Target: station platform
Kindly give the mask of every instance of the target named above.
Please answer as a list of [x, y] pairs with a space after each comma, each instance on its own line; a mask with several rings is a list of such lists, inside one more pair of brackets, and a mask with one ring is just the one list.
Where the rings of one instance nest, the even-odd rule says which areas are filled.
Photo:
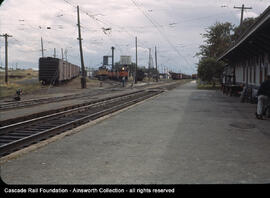
[[240, 103], [239, 98], [224, 96], [221, 91], [205, 90], [197, 90], [195, 81], [192, 81], [132, 107], [111, 116], [95, 124], [88, 124], [68, 136], [62, 137], [37, 149], [28, 152], [1, 163], [1, 179], [8, 184], [201, 184], [270, 183], [270, 120], [257, 120], [254, 115], [256, 105]]

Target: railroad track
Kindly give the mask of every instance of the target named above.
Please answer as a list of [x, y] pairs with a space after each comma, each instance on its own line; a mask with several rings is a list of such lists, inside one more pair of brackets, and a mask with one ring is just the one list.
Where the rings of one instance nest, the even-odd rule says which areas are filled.
[[[111, 91], [119, 91], [124, 89], [119, 89], [119, 85], [117, 85], [104, 89], [98, 90], [94, 90], [90, 93], [85, 93], [68, 95], [59, 97], [43, 98], [37, 99], [33, 99], [21, 101], [13, 101], [4, 103], [0, 103], [0, 110], [7, 110], [17, 108], [22, 108], [36, 105], [52, 103], [53, 102], [60, 102], [62, 101], [75, 99], [87, 97], [91, 97], [106, 93], [106, 92]], [[166, 84], [162, 84], [156, 85], [161, 88], [164, 87], [170, 89], [173, 87], [175, 87], [175, 84], [170, 83], [168, 84], [164, 83]], [[139, 88], [139, 89], [143, 89], [149, 86], [150, 85], [144, 85]]]
[[22, 120], [21, 118], [15, 119], [11, 122], [4, 124], [0, 128], [0, 157], [7, 155], [24, 147], [30, 145], [66, 131], [88, 122], [96, 119], [103, 116], [107, 115], [151, 97], [158, 94], [162, 92], [162, 90], [152, 90], [145, 91], [141, 90], [139, 91], [119, 96], [112, 97], [94, 102], [75, 107], [68, 109], [63, 109], [56, 112], [48, 112], [44, 114], [40, 115], [36, 115]]
[[6, 110], [10, 109], [26, 107], [31, 106], [37, 105], [50, 103], [54, 102], [58, 102], [68, 100], [81, 98], [95, 96], [103, 93], [109, 90], [107, 89], [103, 89], [105, 90], [95, 90], [90, 93], [75, 94], [69, 95], [64, 96], [47, 98], [33, 99], [21, 101], [13, 101], [4, 103], [0, 103], [0, 110]]

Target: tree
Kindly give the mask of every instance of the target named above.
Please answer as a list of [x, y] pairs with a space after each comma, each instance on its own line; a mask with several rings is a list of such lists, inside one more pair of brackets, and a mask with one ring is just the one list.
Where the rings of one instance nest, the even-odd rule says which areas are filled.
[[216, 22], [215, 24], [206, 29], [206, 33], [202, 35], [204, 39], [205, 44], [200, 46], [200, 51], [195, 55], [202, 56], [198, 64], [198, 77], [205, 81], [210, 83], [214, 83], [214, 78], [220, 78], [223, 71], [224, 65], [225, 63], [221, 62], [217, 62], [217, 58], [219, 58], [227, 49], [233, 45], [250, 26], [254, 23], [256, 19], [252, 18], [246, 18], [240, 26], [234, 27], [230, 22], [222, 23]]
[[246, 31], [253, 25], [256, 20], [256, 18], [247, 18], [243, 20], [242, 24], [234, 28], [234, 34], [230, 37], [232, 37], [232, 41], [235, 42], [240, 38], [242, 34]]
[[231, 33], [233, 30], [233, 26], [232, 24], [228, 22], [224, 23], [220, 23], [218, 22], [206, 29], [206, 33], [201, 36], [207, 40], [203, 41], [207, 44], [200, 46], [200, 50], [201, 51], [196, 54], [198, 56], [202, 56], [202, 58], [208, 57], [212, 57], [217, 58], [231, 45]]
[[240, 26], [234, 27], [231, 23], [227, 22], [223, 23], [216, 22], [215, 24], [211, 26], [206, 29], [206, 33], [201, 36], [206, 39], [204, 40], [205, 44], [200, 46], [200, 51], [195, 55], [200, 56], [203, 58], [207, 57], [211, 57], [218, 58], [241, 37], [242, 34], [246, 31], [253, 25], [256, 20], [256, 18], [246, 18]]
[[207, 82], [208, 83], [212, 83], [214, 87], [215, 85], [215, 81], [216, 79], [220, 79], [221, 75], [222, 75], [225, 64], [225, 63], [216, 60], [216, 59], [212, 57], [208, 57], [206, 58], [202, 58], [198, 64], [198, 77], [203, 81]]

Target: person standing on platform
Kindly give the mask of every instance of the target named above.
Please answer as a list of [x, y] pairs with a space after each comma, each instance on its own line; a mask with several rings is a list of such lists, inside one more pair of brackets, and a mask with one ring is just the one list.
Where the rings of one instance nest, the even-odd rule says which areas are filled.
[[[265, 106], [268, 104], [269, 104], [270, 98], [270, 75], [267, 75], [266, 79], [260, 86], [257, 94], [258, 98], [258, 100], [256, 116], [259, 119], [263, 119], [263, 115]], [[269, 117], [270, 110], [269, 108], [268, 111], [268, 115]]]

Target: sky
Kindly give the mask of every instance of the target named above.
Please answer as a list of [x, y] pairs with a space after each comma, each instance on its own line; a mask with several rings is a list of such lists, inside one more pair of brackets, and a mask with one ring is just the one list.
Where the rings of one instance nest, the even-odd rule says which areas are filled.
[[[97, 68], [102, 64], [103, 56], [111, 54], [111, 47], [115, 46], [115, 61], [119, 61], [121, 55], [132, 56], [132, 62], [135, 62], [135, 36], [138, 40], [138, 66], [148, 66], [150, 47], [153, 58], [156, 45], [157, 51], [158, 68], [162, 72], [165, 67], [172, 71], [190, 74], [195, 73], [199, 57], [194, 56], [203, 42], [202, 35], [208, 27], [218, 22], [228, 22], [239, 26], [241, 10], [233, 7], [244, 5], [252, 8], [244, 12], [244, 17], [258, 17], [270, 4], [270, 0], [90, 0], [26, 0], [22, 1], [14, 0], [5, 0], [0, 7], [0, 34], [8, 34], [13, 36], [8, 38], [8, 53], [9, 67], [28, 68], [38, 69], [38, 61], [41, 56], [41, 36], [43, 40], [45, 57], [53, 56], [55, 47], [57, 57], [62, 59], [61, 48], [67, 56], [68, 61], [81, 66], [79, 49], [76, 5], [80, 6], [80, 17], [84, 62], [86, 67]], [[4, 66], [5, 55], [4, 38], [0, 36], [0, 65]]]

